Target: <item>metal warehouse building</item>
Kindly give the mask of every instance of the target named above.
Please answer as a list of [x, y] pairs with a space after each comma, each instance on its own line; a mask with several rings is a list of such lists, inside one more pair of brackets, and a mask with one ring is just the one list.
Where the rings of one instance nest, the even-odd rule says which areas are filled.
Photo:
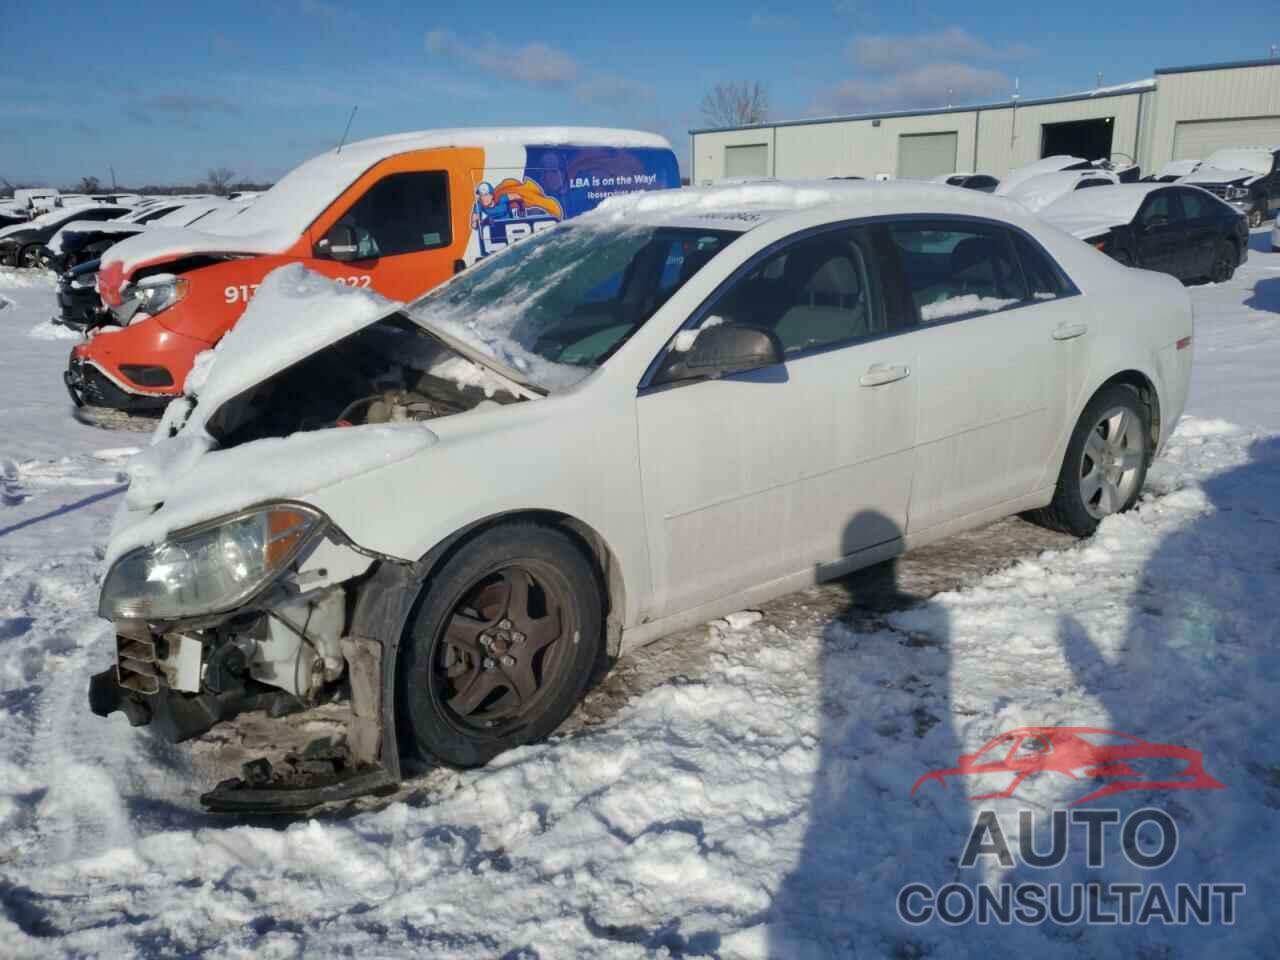
[[1219, 147], [1280, 144], [1280, 59], [1158, 69], [1152, 79], [1077, 95], [968, 106], [779, 122], [735, 128], [692, 130], [692, 181], [700, 184], [728, 177], [822, 178], [836, 176], [924, 178], [956, 171], [984, 172], [1000, 177], [1012, 169], [1045, 156], [1063, 154], [1137, 162], [1147, 174], [1173, 159], [1202, 158]]

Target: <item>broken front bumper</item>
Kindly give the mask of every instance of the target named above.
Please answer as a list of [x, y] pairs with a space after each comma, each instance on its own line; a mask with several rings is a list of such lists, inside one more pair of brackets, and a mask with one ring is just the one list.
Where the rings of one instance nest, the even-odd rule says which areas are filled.
[[[225, 780], [199, 798], [207, 809], [229, 812], [297, 812], [314, 806], [390, 790], [400, 783], [401, 768], [389, 690], [395, 673], [378, 640], [348, 637], [342, 640], [349, 692], [345, 735], [334, 742], [316, 740], [296, 754], [287, 754], [278, 768], [263, 758], [242, 765], [240, 777]], [[310, 709], [299, 697], [248, 678], [234, 660], [234, 649], [227, 645], [202, 656], [199, 645], [193, 666], [161, 649], [167, 638], [153, 634], [142, 621], [117, 622], [116, 665], [90, 677], [88, 696], [91, 711], [102, 718], [121, 711], [132, 726], [149, 726], [160, 738], [177, 743], [200, 736], [218, 724], [245, 713], [262, 712], [275, 719]], [[194, 693], [175, 687], [194, 687]]]

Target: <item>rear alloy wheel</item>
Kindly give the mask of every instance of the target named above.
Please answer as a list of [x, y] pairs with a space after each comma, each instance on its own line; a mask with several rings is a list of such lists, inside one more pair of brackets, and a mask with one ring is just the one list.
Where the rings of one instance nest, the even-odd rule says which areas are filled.
[[530, 524], [512, 524], [491, 528], [463, 544], [430, 580], [404, 643], [400, 713], [420, 753], [459, 767], [479, 766], [507, 749], [544, 738], [558, 727], [581, 699], [601, 648], [603, 607], [598, 577], [582, 547], [560, 529]]
[[39, 254], [39, 245], [34, 244], [26, 247], [21, 250], [18, 260], [18, 266], [25, 268], [36, 268], [41, 266]]
[[1053, 500], [1048, 507], [1029, 513], [1028, 518], [1042, 525], [1081, 537], [1090, 536], [1104, 517], [1130, 509], [1140, 494], [1150, 458], [1151, 438], [1150, 413], [1135, 391], [1119, 384], [1101, 389], [1086, 407], [1071, 437], [1060, 473]]
[[1237, 264], [1237, 255], [1234, 247], [1229, 241], [1219, 240], [1215, 251], [1211, 269], [1210, 280], [1215, 283], [1223, 283], [1228, 281], [1233, 277]]

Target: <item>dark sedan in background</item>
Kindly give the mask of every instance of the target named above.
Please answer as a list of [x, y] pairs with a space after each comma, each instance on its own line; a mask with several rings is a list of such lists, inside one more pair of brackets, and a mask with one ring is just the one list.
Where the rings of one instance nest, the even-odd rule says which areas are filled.
[[46, 252], [46, 246], [61, 227], [75, 220], [103, 221], [116, 219], [130, 212], [128, 207], [112, 205], [59, 208], [37, 217], [29, 222], [0, 229], [0, 264], [7, 266], [30, 267], [39, 267]]
[[1155, 183], [1134, 183], [1069, 193], [1040, 211], [1039, 217], [1091, 244], [1122, 264], [1168, 273], [1185, 282], [1229, 280], [1248, 255], [1248, 227], [1245, 215], [1209, 192], [1196, 187]]

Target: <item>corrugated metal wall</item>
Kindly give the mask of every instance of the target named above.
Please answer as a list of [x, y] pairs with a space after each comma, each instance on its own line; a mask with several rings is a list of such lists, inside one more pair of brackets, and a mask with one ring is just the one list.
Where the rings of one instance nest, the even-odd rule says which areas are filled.
[[[1176, 126], [1178, 122], [1280, 116], [1280, 63], [1264, 65], [1178, 73], [1162, 73], [1158, 78], [1157, 102], [1152, 130], [1152, 164], [1158, 166], [1173, 159]], [[1278, 134], [1272, 143], [1280, 143]]]
[[1041, 156], [1042, 124], [1113, 117], [1112, 155], [1132, 158], [1150, 173], [1172, 158], [1175, 126], [1180, 121], [1280, 116], [1280, 63], [1159, 74], [1156, 90], [1038, 104], [891, 117], [819, 122], [695, 134], [692, 139], [693, 183], [710, 182], [724, 177], [724, 147], [730, 144], [766, 144], [771, 175], [786, 178], [893, 175], [899, 168], [900, 137], [905, 134], [956, 133], [958, 169], [1002, 175]]

